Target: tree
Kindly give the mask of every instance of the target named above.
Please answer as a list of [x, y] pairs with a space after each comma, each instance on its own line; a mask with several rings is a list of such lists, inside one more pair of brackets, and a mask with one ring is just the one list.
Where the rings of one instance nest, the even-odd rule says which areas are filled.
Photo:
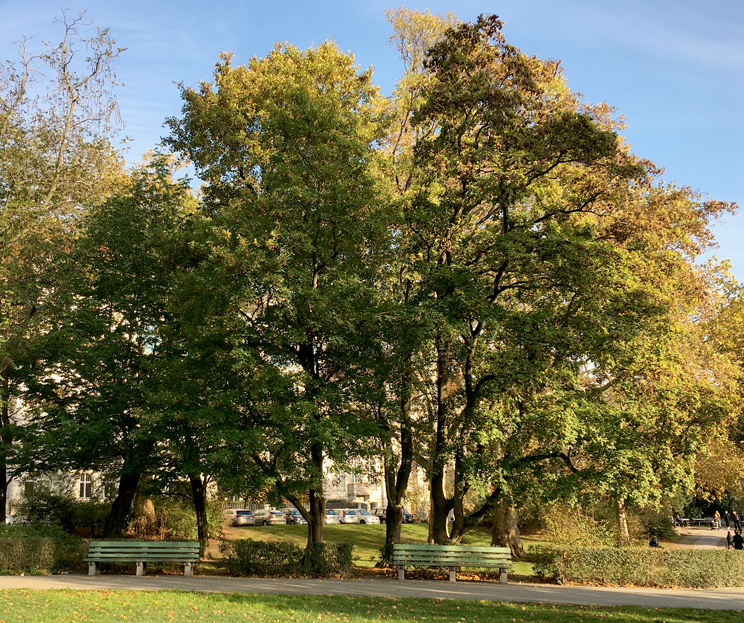
[[369, 71], [360, 73], [350, 57], [329, 42], [302, 52], [290, 46], [278, 46], [264, 59], [252, 59], [248, 66], [232, 67], [230, 55], [223, 55], [215, 71], [215, 85], [203, 83], [199, 90], [183, 88], [183, 118], [169, 120], [172, 133], [169, 144], [192, 161], [204, 183], [204, 212], [212, 221], [211, 258], [203, 270], [210, 274], [215, 305], [205, 324], [229, 333], [222, 340], [230, 345], [233, 390], [213, 399], [215, 404], [228, 402], [233, 424], [219, 451], [231, 450], [240, 465], [247, 456], [308, 521], [308, 542], [321, 541], [325, 517], [324, 468], [328, 459], [344, 462], [360, 433], [354, 430], [362, 404], [353, 399], [354, 376], [360, 371], [352, 355], [361, 339], [373, 275], [369, 266], [379, 247], [385, 250], [384, 229], [380, 227], [376, 185], [370, 166], [380, 131], [374, 104], [377, 94]]
[[[98, 29], [81, 15], [76, 18], [61, 17], [64, 34], [60, 43], [39, 56], [32, 55], [26, 50], [27, 40], [19, 44], [19, 59], [0, 67], [0, 477], [0, 506], [6, 507], [6, 490], [12, 476], [8, 470], [19, 420], [12, 420], [9, 404], [19, 388], [14, 378], [17, 362], [37, 328], [53, 310], [57, 288], [67, 278], [56, 269], [58, 255], [73, 244], [80, 215], [88, 208], [101, 202], [121, 180], [121, 161], [110, 143], [117, 108], [110, 89], [115, 82], [113, 62], [120, 52], [106, 30]], [[87, 48], [87, 59], [80, 59], [81, 48]]]
[[161, 453], [166, 453], [158, 400], [163, 374], [164, 345], [161, 328], [168, 320], [167, 305], [171, 284], [167, 258], [172, 249], [179, 222], [192, 200], [184, 183], [173, 183], [167, 163], [163, 158], [156, 158], [148, 165], [133, 173], [127, 190], [112, 197], [87, 217], [81, 239], [68, 256], [70, 280], [65, 291], [65, 303], [46, 324], [44, 336], [38, 337], [28, 365], [22, 369], [30, 414], [24, 461], [29, 469], [91, 469], [114, 472], [118, 478], [118, 490], [104, 528], [104, 537], [117, 537], [126, 526], [134, 497], [144, 473], [155, 471]]
[[[577, 469], [568, 453], [575, 429], [540, 428], [546, 406], [554, 402], [556, 390], [564, 397], [581, 389], [583, 369], [620, 355], [616, 346], [648, 338], [650, 325], [662, 343], [670, 333], [664, 330], [674, 318], [680, 289], [690, 302], [701, 283], [688, 261], [693, 247], [707, 241], [706, 220], [728, 206], [698, 200], [687, 190], [658, 187], [654, 165], [634, 158], [622, 144], [608, 107], [583, 105], [565, 86], [558, 63], [529, 58], [504, 41], [499, 20], [491, 16], [450, 29], [428, 52], [425, 69], [430, 75], [421, 90], [422, 102], [412, 119], [413, 126], [436, 129], [417, 138], [412, 179], [404, 210], [404, 239], [411, 241], [408, 273], [416, 276], [412, 298], [434, 326], [431, 337], [418, 345], [422, 365], [417, 371], [419, 392], [428, 408], [419, 431], [429, 430], [419, 454], [430, 475], [432, 494], [431, 538], [438, 542], [461, 538], [467, 526], [464, 504], [466, 494], [480, 490], [486, 503], [471, 519], [493, 508], [507, 490], [506, 474], [529, 463], [561, 461], [572, 473]], [[525, 450], [514, 455], [506, 451], [512, 438]], [[453, 493], [447, 493], [446, 472], [453, 466]], [[454, 510], [453, 534], [448, 531], [447, 516]], [[599, 416], [604, 405], [598, 399], [594, 408]]]

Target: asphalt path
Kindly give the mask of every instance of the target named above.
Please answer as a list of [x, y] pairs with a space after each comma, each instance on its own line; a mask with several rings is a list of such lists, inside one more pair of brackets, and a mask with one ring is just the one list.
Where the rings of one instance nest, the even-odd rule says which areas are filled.
[[459, 581], [453, 584], [445, 580], [431, 581], [384, 579], [328, 580], [294, 579], [263, 579], [210, 576], [161, 576], [105, 575], [91, 576], [70, 574], [51, 576], [0, 576], [0, 590], [8, 589], [127, 590], [172, 590], [194, 592], [333, 595], [402, 598], [453, 599], [609, 606], [632, 606], [711, 609], [718, 610], [744, 610], [744, 589], [659, 589], [571, 586], [542, 584]]

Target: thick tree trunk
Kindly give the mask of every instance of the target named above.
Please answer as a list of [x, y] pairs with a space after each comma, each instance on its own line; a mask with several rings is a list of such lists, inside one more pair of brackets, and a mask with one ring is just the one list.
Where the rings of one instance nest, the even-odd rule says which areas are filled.
[[626, 545], [630, 543], [630, 538], [627, 520], [627, 516], [625, 502], [625, 498], [618, 498], [615, 502], [615, 509], [618, 528], [618, 537], [621, 545]]
[[447, 498], [444, 492], [445, 478], [443, 471], [433, 474], [431, 480], [431, 489], [432, 491], [431, 500], [430, 532], [429, 536], [431, 541], [437, 544], [448, 544], [450, 541], [448, 527], [448, 519], [449, 513], [453, 508], [453, 502], [451, 498]]
[[119, 485], [117, 495], [113, 503], [110, 511], [105, 521], [103, 531], [103, 538], [111, 539], [120, 537], [126, 528], [133, 501], [139, 485], [142, 473], [136, 473], [134, 474], [121, 474], [119, 481]]
[[521, 559], [525, 558], [525, 552], [522, 544], [518, 527], [518, 516], [516, 508], [513, 504], [503, 501], [497, 505], [494, 511], [494, 517], [491, 536], [491, 545], [502, 547], [509, 547], [514, 558]]
[[323, 462], [323, 445], [319, 442], [312, 444], [311, 453], [311, 458], [317, 470], [319, 485], [309, 491], [309, 509], [308, 532], [308, 539], [307, 543], [308, 547], [315, 542], [322, 542], [324, 533], [326, 502], [322, 486]]
[[209, 535], [208, 524], [206, 491], [207, 477], [202, 478], [201, 474], [189, 473], [188, 475], [191, 486], [192, 495], [197, 524], [197, 533], [200, 546], [200, 555], [204, 555], [208, 542]]

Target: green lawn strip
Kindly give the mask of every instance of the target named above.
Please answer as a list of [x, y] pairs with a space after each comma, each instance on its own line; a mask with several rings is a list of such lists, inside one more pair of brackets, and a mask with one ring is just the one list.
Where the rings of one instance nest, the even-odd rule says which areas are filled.
[[452, 600], [392, 599], [335, 596], [218, 594], [180, 592], [108, 591], [0, 590], [0, 622], [7, 623], [121, 622], [148, 623], [174, 622], [249, 621], [253, 623], [315, 623], [319, 621], [353, 623], [384, 621], [399, 623], [419, 622], [474, 623], [493, 623], [523, 621], [537, 621], [559, 623], [585, 623], [595, 621], [666, 623], [732, 623], [741, 621], [741, 612], [683, 609], [576, 606]]

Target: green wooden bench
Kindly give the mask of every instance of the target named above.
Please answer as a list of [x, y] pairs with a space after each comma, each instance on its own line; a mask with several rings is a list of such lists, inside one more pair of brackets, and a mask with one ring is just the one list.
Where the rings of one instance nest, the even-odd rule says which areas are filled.
[[405, 580], [405, 566], [422, 566], [449, 567], [449, 578], [451, 582], [456, 582], [456, 569], [462, 567], [491, 568], [499, 567], [501, 574], [501, 583], [507, 583], [507, 573], [512, 564], [510, 548], [506, 547], [422, 544], [394, 544], [393, 559], [393, 564], [398, 567], [398, 580]]
[[168, 562], [184, 564], [184, 576], [193, 576], [193, 565], [199, 560], [199, 542], [132, 541], [95, 541], [90, 541], [88, 557], [84, 559], [88, 564], [88, 576], [97, 575], [99, 562], [135, 562], [137, 566], [136, 576], [145, 576], [147, 562]]

